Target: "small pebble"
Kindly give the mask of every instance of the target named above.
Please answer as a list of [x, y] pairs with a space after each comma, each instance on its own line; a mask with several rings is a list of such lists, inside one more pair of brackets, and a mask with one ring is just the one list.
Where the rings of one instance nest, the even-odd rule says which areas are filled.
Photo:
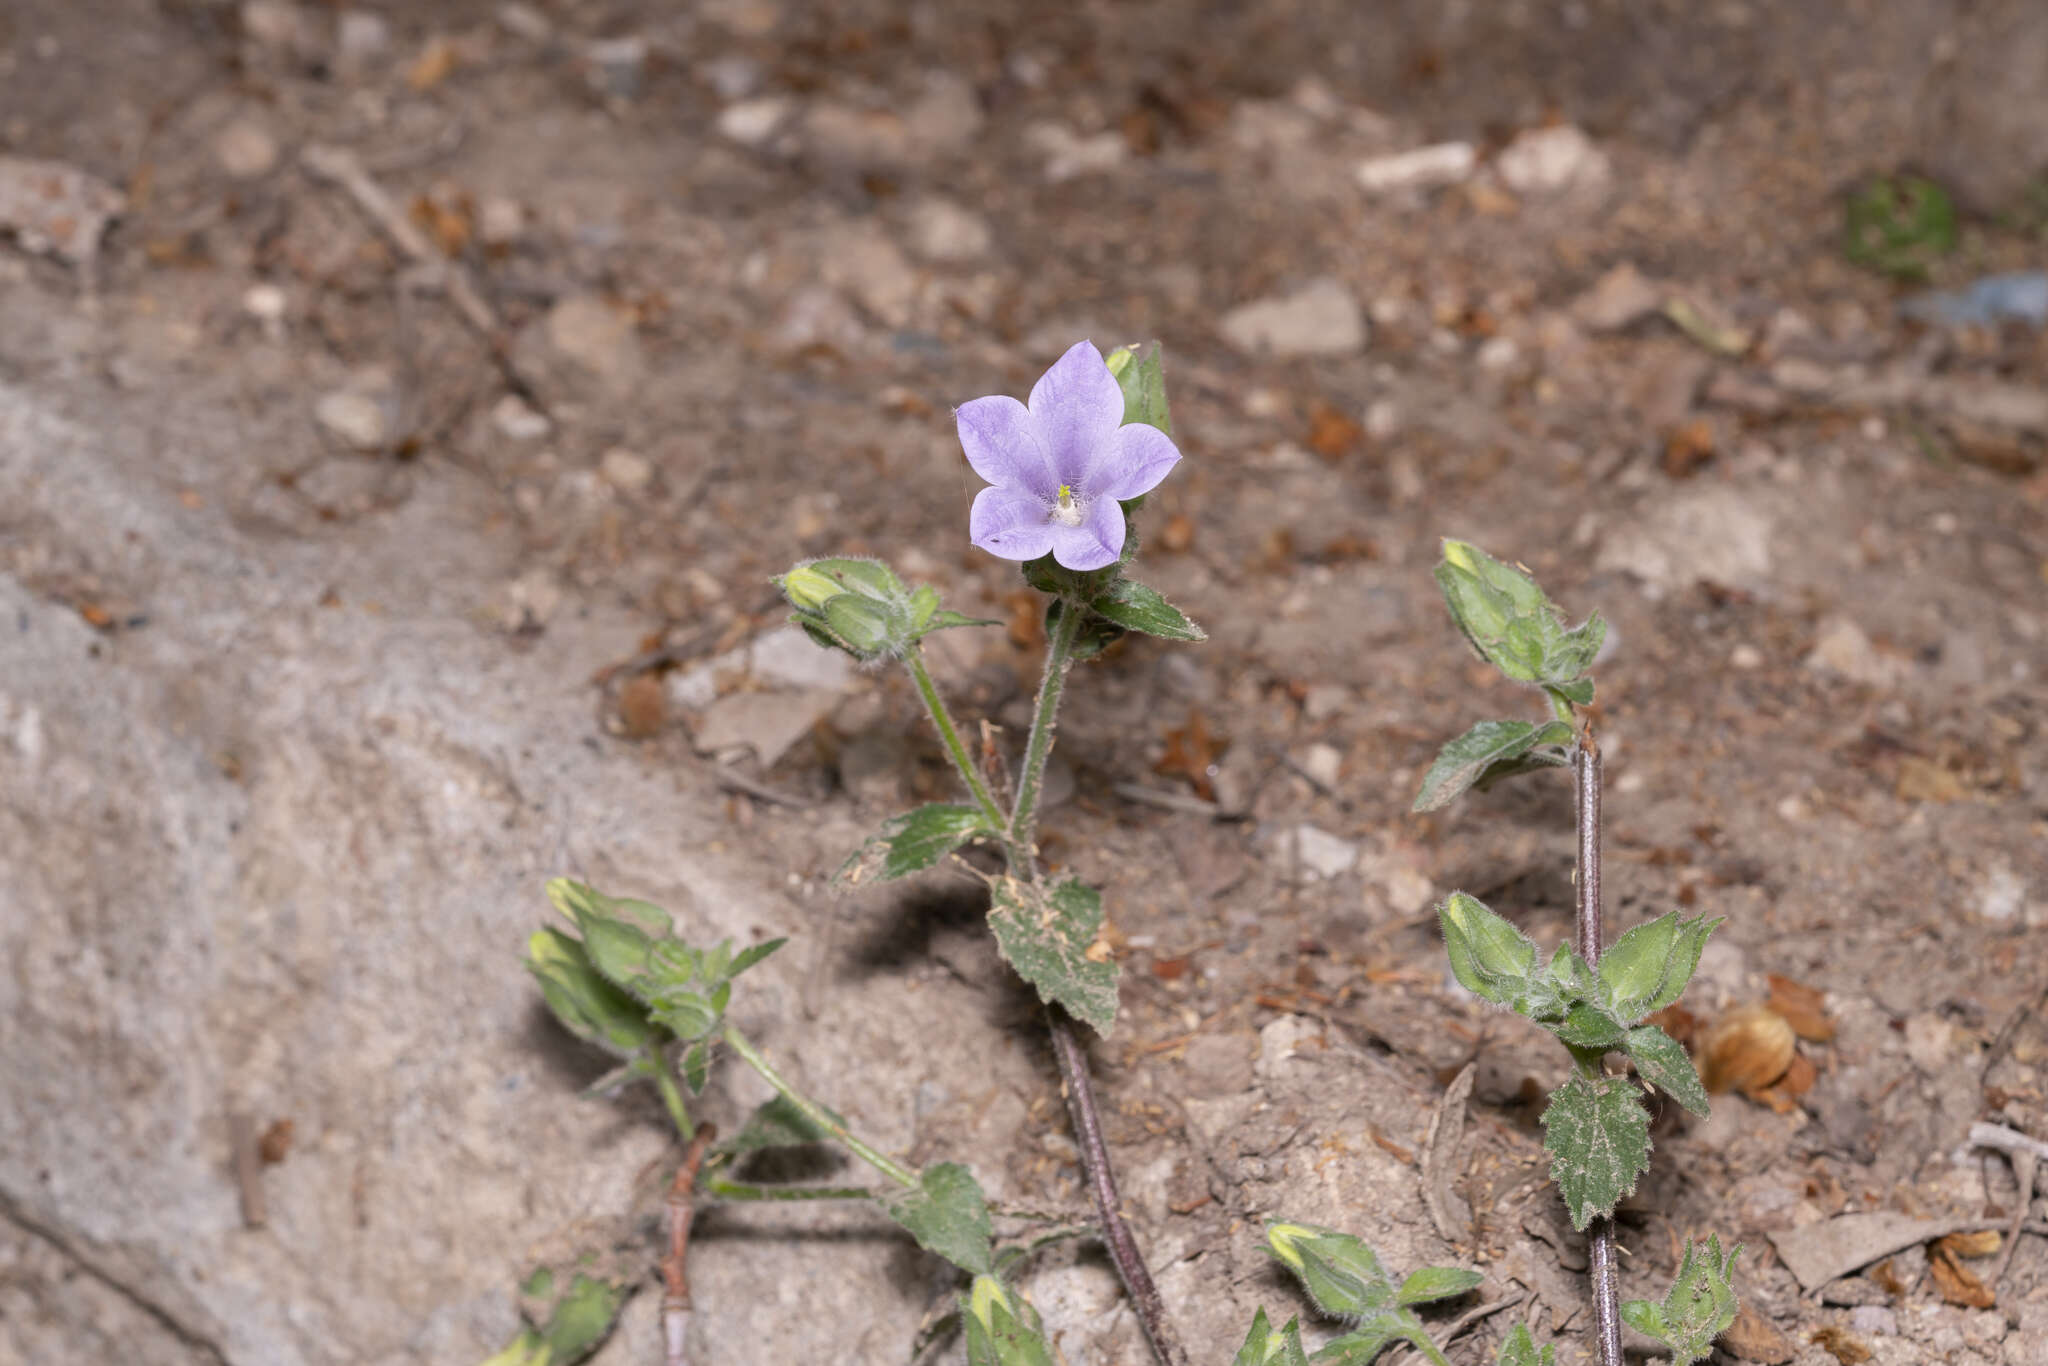
[[1758, 648], [1748, 643], [1742, 643], [1735, 646], [1729, 657], [1729, 662], [1732, 667], [1745, 670], [1751, 670], [1761, 667], [1764, 662], [1764, 656]]
[[729, 106], [717, 116], [716, 128], [721, 135], [744, 146], [754, 146], [764, 142], [782, 126], [791, 110], [790, 102], [782, 97], [768, 96], [742, 101]]
[[316, 402], [314, 413], [315, 421], [333, 437], [358, 450], [369, 451], [380, 449], [388, 443], [389, 425], [384, 407], [372, 398], [358, 393], [339, 391], [325, 395]]
[[248, 119], [238, 119], [222, 129], [215, 139], [213, 149], [216, 162], [226, 174], [235, 179], [244, 180], [261, 177], [275, 168], [281, 154], [276, 137], [260, 124]]
[[491, 416], [494, 427], [506, 438], [517, 441], [537, 440], [546, 436], [553, 426], [547, 416], [537, 411], [517, 394], [505, 394], [492, 408]]
[[631, 495], [639, 494], [647, 488], [653, 476], [653, 467], [645, 457], [624, 448], [611, 448], [601, 458], [599, 470], [605, 481], [620, 492]]

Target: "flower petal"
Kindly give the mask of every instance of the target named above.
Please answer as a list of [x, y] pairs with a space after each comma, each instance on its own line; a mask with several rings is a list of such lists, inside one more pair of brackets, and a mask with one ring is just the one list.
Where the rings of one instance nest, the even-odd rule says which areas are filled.
[[1053, 499], [1061, 479], [1056, 477], [1038, 419], [1022, 403], [1006, 394], [973, 399], [959, 407], [954, 415], [963, 451], [976, 474], [991, 485], [1026, 490], [1044, 502]]
[[1044, 442], [1057, 483], [1081, 488], [1105, 443], [1111, 440], [1123, 417], [1125, 405], [1121, 389], [1093, 343], [1084, 340], [1071, 347], [1033, 386], [1028, 407]]
[[1155, 427], [1142, 423], [1133, 423], [1119, 428], [1101, 450], [1083, 488], [1092, 498], [1129, 499], [1150, 491], [1162, 481], [1181, 457], [1172, 440]]
[[1102, 497], [1093, 499], [1087, 506], [1080, 525], [1069, 527], [1052, 521], [1048, 526], [1051, 552], [1060, 564], [1071, 570], [1086, 571], [1104, 568], [1115, 563], [1122, 551], [1126, 532], [1126, 519], [1118, 502], [1114, 498]]
[[970, 538], [973, 544], [1001, 558], [1024, 561], [1040, 558], [1054, 548], [1053, 526], [1049, 520], [1046, 501], [1024, 491], [1001, 486], [983, 488], [976, 496], [970, 511]]

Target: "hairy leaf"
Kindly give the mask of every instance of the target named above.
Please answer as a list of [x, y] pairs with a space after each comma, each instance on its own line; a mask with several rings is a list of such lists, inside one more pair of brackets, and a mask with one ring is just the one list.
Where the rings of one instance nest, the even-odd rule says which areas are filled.
[[1517, 1323], [1500, 1346], [1495, 1366], [1555, 1366], [1555, 1346], [1545, 1343], [1539, 1351], [1527, 1326]]
[[969, 1169], [956, 1163], [938, 1163], [923, 1171], [918, 1188], [882, 1200], [886, 1212], [925, 1248], [971, 1274], [986, 1275], [991, 1271], [991, 1223], [984, 1195]]
[[[785, 1097], [779, 1095], [757, 1108], [739, 1133], [716, 1144], [714, 1151], [736, 1157], [764, 1149], [802, 1146], [832, 1140], [831, 1132], [815, 1123]], [[826, 1112], [837, 1122], [842, 1118], [827, 1108]]]
[[1116, 1018], [1118, 969], [1114, 961], [1090, 956], [1104, 916], [1097, 891], [1073, 879], [1064, 880], [1047, 889], [1006, 877], [995, 885], [990, 923], [1002, 955], [1048, 1004], [1058, 1004], [1105, 1036]]
[[1090, 610], [1120, 628], [1173, 640], [1196, 642], [1207, 639], [1206, 633], [1156, 591], [1132, 580], [1119, 578], [1111, 583], [1106, 590], [1091, 601]]
[[1553, 1096], [1541, 1119], [1552, 1160], [1552, 1173], [1576, 1229], [1583, 1230], [1594, 1217], [1609, 1215], [1647, 1167], [1650, 1147], [1648, 1114], [1632, 1084], [1624, 1078], [1572, 1076]]
[[1597, 975], [1610, 992], [1616, 1014], [1632, 1023], [1677, 1002], [1697, 965], [1708, 936], [1723, 922], [1719, 917], [1682, 918], [1675, 911], [1630, 929], [1602, 956]]
[[1231, 1366], [1308, 1366], [1308, 1359], [1300, 1339], [1298, 1318], [1291, 1318], [1281, 1329], [1273, 1330], [1262, 1306], [1256, 1313], [1249, 1335]]
[[1396, 1292], [1396, 1303], [1402, 1306], [1431, 1302], [1463, 1294], [1484, 1282], [1483, 1273], [1463, 1268], [1445, 1267], [1426, 1267], [1411, 1273]]
[[1690, 1056], [1682, 1046], [1657, 1026], [1642, 1025], [1628, 1031], [1623, 1046], [1643, 1079], [1664, 1092], [1690, 1112], [1705, 1119], [1710, 1111], [1709, 1098]]
[[1506, 1004], [1524, 989], [1537, 960], [1537, 946], [1517, 928], [1466, 893], [1455, 892], [1437, 909], [1454, 977], [1468, 990], [1496, 1004]]
[[838, 877], [847, 882], [858, 882], [871, 875], [885, 881], [902, 877], [931, 867], [977, 835], [988, 833], [988, 825], [977, 808], [970, 805], [930, 803], [890, 818], [841, 868]]
[[1510, 773], [1533, 770], [1522, 761], [1535, 758], [1534, 767], [1558, 766], [1566, 762], [1562, 755], [1536, 757], [1539, 746], [1555, 746], [1571, 742], [1571, 728], [1559, 721], [1541, 725], [1524, 721], [1498, 720], [1481, 722], [1443, 747], [1425, 776], [1412, 809], [1419, 812], [1442, 808], [1470, 788]]

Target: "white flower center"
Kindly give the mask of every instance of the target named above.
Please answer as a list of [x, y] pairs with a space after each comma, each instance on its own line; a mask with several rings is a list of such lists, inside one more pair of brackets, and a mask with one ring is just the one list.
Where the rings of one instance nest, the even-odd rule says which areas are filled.
[[1050, 520], [1069, 527], [1079, 526], [1083, 519], [1083, 506], [1074, 496], [1071, 486], [1062, 483], [1057, 490], [1057, 501], [1050, 510]]

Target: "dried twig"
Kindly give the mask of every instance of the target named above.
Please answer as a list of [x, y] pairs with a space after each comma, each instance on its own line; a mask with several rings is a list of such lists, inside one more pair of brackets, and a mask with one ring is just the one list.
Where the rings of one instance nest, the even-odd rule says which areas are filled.
[[255, 1123], [249, 1115], [233, 1110], [227, 1116], [233, 1168], [237, 1185], [244, 1228], [255, 1229], [263, 1227], [267, 1220], [267, 1205], [262, 1180], [262, 1159]]
[[687, 1244], [693, 1215], [693, 1193], [696, 1176], [716, 1132], [714, 1125], [704, 1124], [696, 1128], [683, 1161], [677, 1171], [665, 1201], [669, 1249], [662, 1265], [664, 1288], [662, 1316], [666, 1366], [690, 1366], [689, 1334], [693, 1312], [686, 1271]]
[[1220, 807], [1214, 802], [1186, 794], [1162, 790], [1131, 782], [1119, 782], [1112, 789], [1120, 796], [1131, 801], [1178, 813], [1218, 818], [1222, 815]]
[[1985, 1284], [1995, 1291], [2011, 1261], [2019, 1234], [2026, 1225], [2026, 1218], [2032, 1206], [2039, 1161], [2048, 1156], [2048, 1144], [2010, 1129], [1987, 1123], [1977, 1123], [1972, 1126], [1969, 1137], [1972, 1145], [1999, 1149], [2006, 1153], [2012, 1165], [2018, 1189], [2015, 1209], [2001, 1247]]

